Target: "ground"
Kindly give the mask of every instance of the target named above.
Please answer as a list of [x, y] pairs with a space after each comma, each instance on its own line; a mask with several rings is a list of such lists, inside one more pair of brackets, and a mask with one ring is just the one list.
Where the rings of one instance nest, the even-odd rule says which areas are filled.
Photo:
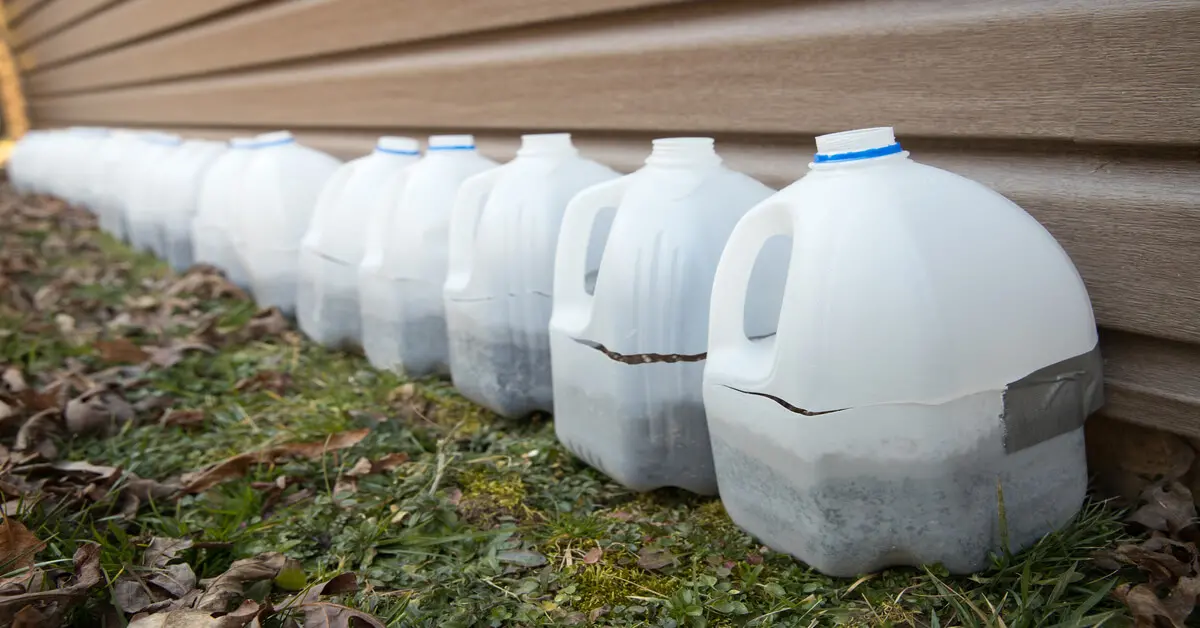
[[[304, 340], [273, 312], [260, 312], [212, 269], [196, 268], [181, 277], [96, 231], [91, 216], [48, 199], [21, 199], [6, 187], [0, 193], [0, 431], [4, 445], [0, 491], [7, 500], [0, 547], [0, 624], [95, 626], [210, 626], [281, 625], [292, 618], [313, 626], [525, 626], [584, 624], [622, 626], [1055, 626], [1131, 625], [1131, 613], [1183, 622], [1195, 598], [1158, 600], [1163, 592], [1187, 598], [1184, 583], [1195, 572], [1182, 557], [1160, 577], [1130, 554], [1146, 536], [1112, 505], [1089, 500], [1076, 521], [1023, 553], [997, 556], [991, 569], [974, 577], [951, 577], [937, 567], [896, 569], [855, 579], [830, 579], [760, 545], [732, 524], [718, 500], [667, 490], [638, 495], [613, 484], [559, 447], [549, 417], [503, 421], [462, 399], [444, 381], [412, 381], [371, 369], [359, 355], [325, 350]], [[1156, 526], [1176, 539], [1190, 517], [1168, 514]], [[1150, 571], [1151, 588], [1129, 586], [1147, 579], [1130, 562]], [[164, 625], [169, 612], [194, 622]]]

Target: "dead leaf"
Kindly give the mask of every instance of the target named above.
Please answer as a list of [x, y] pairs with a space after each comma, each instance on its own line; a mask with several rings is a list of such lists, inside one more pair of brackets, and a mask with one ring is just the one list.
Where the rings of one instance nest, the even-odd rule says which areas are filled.
[[279, 336], [289, 329], [290, 325], [279, 309], [275, 307], [270, 307], [256, 313], [251, 319], [235, 336], [238, 340], [258, 340], [269, 337]]
[[1128, 606], [1138, 627], [1152, 628], [1158, 625], [1157, 620], [1166, 620], [1172, 628], [1185, 628], [1185, 623], [1196, 605], [1196, 599], [1200, 592], [1200, 578], [1187, 577], [1181, 579], [1176, 587], [1172, 589], [1167, 598], [1159, 598], [1150, 586], [1141, 584], [1132, 587], [1128, 584], [1119, 585], [1113, 592], [1113, 596]]
[[103, 341], [97, 341], [94, 345], [102, 361], [113, 364], [139, 364], [149, 359], [151, 355], [126, 338], [119, 338], [115, 340]]
[[299, 609], [305, 614], [304, 628], [386, 628], [384, 624], [377, 619], [363, 612], [344, 606], [327, 602], [313, 602], [300, 605]]
[[1141, 497], [1146, 503], [1139, 508], [1129, 517], [1130, 521], [1140, 524], [1150, 529], [1175, 534], [1190, 525], [1195, 519], [1197, 515], [1191, 492], [1187, 487], [1176, 481], [1156, 483], [1146, 488]]
[[317, 460], [328, 452], [351, 447], [361, 441], [369, 433], [369, 429], [363, 429], [332, 434], [326, 440], [303, 443], [295, 443], [277, 446], [255, 452], [249, 452], [235, 456], [195, 472], [185, 474], [182, 479], [186, 491], [193, 493], [203, 492], [224, 481], [244, 475], [253, 465], [270, 463], [291, 457], [305, 457]]
[[19, 521], [11, 517], [5, 517], [0, 523], [0, 573], [6, 573], [18, 570], [31, 568], [34, 564], [34, 556], [45, 547], [45, 543], [40, 540]]
[[243, 628], [257, 624], [256, 620], [266, 609], [252, 600], [245, 600], [238, 608], [229, 613], [198, 610], [187, 608], [182, 608], [151, 614], [147, 612], [133, 617], [127, 628]]
[[34, 606], [30, 604], [17, 612], [13, 619], [13, 623], [11, 628], [45, 628], [51, 624], [52, 620], [45, 615]]
[[25, 422], [19, 430], [12, 448], [13, 452], [20, 454], [18, 464], [39, 459], [52, 460], [57, 457], [58, 450], [53, 440], [53, 436], [61, 431], [61, 413], [56, 409], [48, 409], [38, 413]]
[[672, 553], [667, 550], [644, 547], [639, 551], [637, 565], [642, 568], [649, 571], [653, 571], [661, 569], [673, 564], [676, 558]]
[[603, 555], [603, 551], [601, 547], [595, 546], [586, 553], [582, 561], [584, 564], [591, 565], [598, 563], [601, 559]]
[[176, 342], [166, 347], [152, 347], [148, 355], [148, 361], [152, 364], [164, 368], [170, 368], [183, 360], [188, 352], [197, 351], [212, 354], [217, 352], [214, 348], [203, 342], [192, 341]]
[[191, 295], [206, 300], [225, 298], [244, 300], [249, 298], [244, 291], [228, 280], [220, 269], [210, 265], [200, 264], [188, 269], [179, 280], [166, 289], [165, 294], [169, 296]]
[[0, 597], [0, 625], [9, 625], [15, 621], [16, 614], [31, 605], [44, 615], [51, 617], [61, 616], [67, 608], [86, 599], [90, 590], [102, 582], [103, 574], [100, 564], [100, 546], [96, 544], [89, 544], [80, 547], [73, 556], [74, 576], [61, 588]]
[[180, 539], [165, 537], [153, 537], [143, 555], [142, 566], [162, 569], [177, 557], [178, 553], [193, 547], [193, 542], [189, 539]]
[[252, 376], [242, 379], [236, 383], [234, 389], [241, 392], [269, 391], [279, 395], [285, 394], [292, 387], [292, 379], [290, 374], [273, 370], [263, 370]]
[[203, 410], [193, 409], [183, 410], [177, 409], [173, 409], [164, 414], [160, 421], [160, 425], [165, 426], [173, 426], [185, 428], [194, 428], [202, 426], [206, 419], [206, 414]]
[[206, 585], [204, 592], [195, 603], [195, 609], [213, 612], [228, 610], [230, 603], [244, 598], [244, 587], [246, 583], [278, 578], [282, 573], [299, 571], [303, 574], [303, 569], [299, 562], [282, 554], [272, 552], [258, 555], [252, 558], [235, 561], [228, 570]]
[[360, 477], [371, 474], [375, 474], [393, 470], [405, 463], [409, 460], [409, 454], [402, 452], [386, 454], [385, 456], [374, 462], [364, 457], [360, 458], [350, 470], [345, 474], [352, 477]]
[[285, 609], [295, 608], [298, 604], [317, 602], [321, 596], [338, 595], [358, 591], [357, 575], [347, 571], [323, 583], [311, 587], [302, 593], [291, 597], [278, 608]]
[[3, 373], [0, 379], [8, 392], [18, 393], [28, 389], [28, 386], [22, 372], [19, 368], [10, 366], [4, 369]]
[[121, 425], [132, 420], [134, 416], [134, 409], [125, 399], [116, 385], [106, 385], [89, 390], [67, 404], [64, 415], [67, 432], [72, 435], [89, 434], [108, 434]]

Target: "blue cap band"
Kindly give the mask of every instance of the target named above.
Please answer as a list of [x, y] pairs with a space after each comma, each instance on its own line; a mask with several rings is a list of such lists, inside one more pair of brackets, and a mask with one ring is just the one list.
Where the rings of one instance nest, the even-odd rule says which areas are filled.
[[452, 145], [450, 146], [431, 146], [427, 149], [430, 151], [441, 151], [464, 150], [474, 150], [476, 146], [472, 145]]
[[898, 142], [887, 146], [858, 151], [829, 154], [816, 153], [814, 161], [816, 163], [841, 162], [859, 160], [890, 155], [898, 153], [903, 150]]
[[383, 153], [399, 155], [410, 156], [414, 156], [419, 155], [419, 151], [415, 150], [402, 150], [390, 149], [377, 146], [375, 149], [375, 151]]
[[244, 147], [247, 148], [260, 148], [284, 145], [294, 143], [295, 139], [290, 137], [263, 143], [252, 143]]

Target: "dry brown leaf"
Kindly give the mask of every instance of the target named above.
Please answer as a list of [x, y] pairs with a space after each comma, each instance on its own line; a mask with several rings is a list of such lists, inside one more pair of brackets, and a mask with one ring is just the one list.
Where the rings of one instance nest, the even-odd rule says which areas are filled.
[[12, 451], [19, 455], [15, 457], [19, 464], [39, 459], [52, 460], [57, 457], [58, 450], [53, 440], [53, 436], [61, 431], [61, 413], [56, 409], [49, 409], [38, 413], [25, 422], [18, 431]]
[[197, 610], [214, 612], [227, 610], [232, 603], [244, 598], [244, 585], [247, 583], [277, 578], [281, 573], [299, 571], [302, 575], [303, 569], [299, 562], [279, 553], [271, 552], [258, 555], [252, 558], [235, 561], [228, 570], [211, 581], [197, 600], [194, 606]]
[[1130, 516], [1129, 520], [1151, 529], [1174, 534], [1190, 525], [1195, 519], [1197, 514], [1191, 491], [1184, 485], [1176, 481], [1155, 483], [1144, 490], [1141, 497], [1145, 503]]
[[582, 561], [584, 564], [591, 565], [598, 563], [601, 559], [603, 555], [603, 551], [601, 547], [595, 546], [586, 553]]
[[281, 335], [290, 328], [288, 321], [277, 307], [270, 307], [256, 313], [248, 323], [235, 335], [242, 340], [256, 340]]
[[21, 369], [11, 366], [4, 369], [3, 373], [0, 377], [0, 381], [8, 392], [17, 393], [29, 389]]
[[44, 614], [33, 605], [29, 605], [17, 612], [13, 619], [13, 623], [11, 628], [46, 628], [52, 624], [52, 620]]
[[1160, 598], [1150, 586], [1143, 584], [1132, 586], [1125, 584], [1118, 586], [1113, 592], [1114, 597], [1123, 602], [1129, 607], [1138, 628], [1153, 628], [1159, 625], [1158, 620], [1165, 620], [1171, 628], [1185, 628], [1185, 623], [1195, 607], [1197, 597], [1200, 593], [1200, 578], [1187, 577], [1180, 580], [1177, 586], [1172, 588], [1167, 598]]
[[228, 280], [220, 269], [210, 265], [200, 264], [188, 269], [181, 278], [166, 289], [165, 294], [172, 296], [190, 295], [206, 300], [210, 299], [229, 298], [244, 300], [248, 299], [248, 295], [238, 287]]
[[365, 428], [330, 435], [327, 439], [320, 441], [287, 444], [238, 455], [192, 473], [185, 474], [182, 479], [185, 490], [192, 493], [203, 492], [224, 481], [244, 475], [253, 465], [270, 463], [290, 457], [305, 457], [316, 460], [329, 452], [350, 447], [361, 441], [371, 431]]
[[34, 556], [45, 547], [45, 543], [39, 539], [19, 521], [11, 517], [5, 517], [0, 523], [0, 573], [6, 573], [21, 569], [31, 568], [34, 564]]
[[89, 390], [67, 404], [64, 415], [67, 432], [72, 435], [89, 434], [108, 434], [134, 418], [134, 409], [125, 399], [116, 385], [106, 385]]
[[302, 604], [298, 607], [304, 614], [303, 628], [387, 628], [381, 621], [363, 612], [344, 606], [327, 602], [311, 602]]
[[256, 619], [266, 610], [256, 602], [247, 599], [236, 609], [229, 613], [215, 612], [181, 608], [153, 614], [147, 613], [135, 616], [126, 628], [243, 628], [254, 625]]
[[100, 546], [96, 544], [89, 544], [80, 547], [73, 556], [74, 576], [61, 588], [8, 596], [0, 596], [0, 625], [9, 625], [15, 621], [16, 614], [28, 606], [35, 606], [39, 612], [48, 617], [59, 617], [71, 606], [85, 600], [91, 589], [103, 582], [103, 574], [100, 564]]
[[104, 341], [97, 341], [94, 345], [102, 361], [113, 364], [139, 364], [149, 359], [151, 355], [126, 338], [119, 338], [114, 340]]
[[292, 387], [292, 378], [290, 374], [273, 370], [263, 370], [252, 376], [242, 379], [235, 384], [234, 389], [241, 392], [269, 391], [279, 395], [285, 394]]
[[185, 341], [174, 343], [167, 347], [151, 347], [148, 358], [150, 363], [163, 368], [170, 368], [183, 360], [188, 352], [197, 351], [212, 354], [217, 351], [206, 343], [195, 341]]
[[374, 462], [364, 457], [360, 458], [356, 463], [345, 475], [352, 477], [360, 477], [371, 474], [381, 473], [393, 470], [410, 460], [408, 454], [402, 452], [386, 454], [385, 456]]
[[206, 414], [203, 410], [193, 409], [173, 409], [164, 414], [160, 420], [160, 425], [164, 426], [173, 426], [185, 428], [194, 428], [202, 426], [206, 419]]
[[659, 570], [671, 565], [675, 562], [675, 557], [670, 551], [661, 549], [654, 549], [647, 547], [642, 547], [638, 554], [638, 558], [637, 565], [643, 569], [651, 571]]
[[351, 572], [345, 572], [323, 583], [310, 587], [305, 591], [290, 598], [278, 607], [282, 609], [289, 609], [294, 608], [298, 605], [318, 601], [322, 596], [337, 595], [358, 591], [357, 575]]

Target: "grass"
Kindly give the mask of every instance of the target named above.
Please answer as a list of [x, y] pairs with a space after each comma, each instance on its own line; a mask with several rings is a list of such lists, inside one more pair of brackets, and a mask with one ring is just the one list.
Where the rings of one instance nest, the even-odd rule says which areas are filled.
[[[127, 522], [102, 500], [89, 509], [65, 511], [49, 500], [24, 505], [21, 520], [47, 543], [38, 564], [66, 566], [79, 543], [95, 540], [103, 545], [102, 565], [110, 582], [137, 562], [146, 536], [188, 537], [206, 545], [182, 554], [201, 578], [218, 575], [236, 559], [274, 550], [302, 561], [312, 583], [348, 570], [358, 573], [366, 585], [343, 602], [395, 626], [529, 626], [585, 624], [621, 626], [953, 626], [1022, 627], [1126, 625], [1126, 610], [1108, 595], [1117, 577], [1092, 565], [1090, 554], [1127, 537], [1120, 513], [1092, 500], [1072, 524], [1018, 555], [995, 556], [993, 568], [973, 577], [952, 577], [938, 567], [890, 570], [856, 579], [827, 578], [786, 556], [768, 551], [731, 523], [718, 500], [667, 490], [638, 495], [612, 483], [558, 446], [550, 419], [502, 420], [459, 398], [445, 381], [409, 382], [394, 374], [372, 371], [361, 357], [325, 350], [291, 335], [227, 346], [216, 354], [192, 354], [173, 367], [152, 371], [146, 384], [129, 393], [131, 403], [162, 392], [174, 396], [176, 408], [201, 410], [207, 419], [200, 430], [133, 422], [106, 438], [82, 437], [62, 441], [59, 458], [121, 467], [144, 478], [165, 480], [238, 454], [282, 442], [319, 440], [335, 433], [369, 426], [371, 433], [354, 447], [319, 458], [259, 466], [202, 494], [147, 505]], [[21, 279], [32, 293], [79, 264], [124, 269], [113, 282], [76, 286], [64, 296], [62, 310], [84, 316], [111, 306], [109, 319], [172, 280], [162, 265], [93, 231], [83, 231], [77, 243], [40, 259], [40, 267]], [[92, 343], [74, 342], [57, 328], [54, 311], [24, 314], [0, 310], [0, 362], [48, 377], [76, 361], [95, 371], [103, 366]], [[374, 460], [399, 452], [409, 459], [390, 472], [361, 476], [348, 491], [349, 471], [361, 457]], [[199, 309], [235, 326], [254, 313], [249, 303], [224, 300], [203, 303]], [[237, 384], [262, 372], [287, 373], [292, 384], [280, 390], [236, 390]], [[43, 252], [61, 225], [20, 232], [27, 246]], [[76, 626], [92, 625], [95, 609], [111, 594], [102, 592], [72, 617]], [[667, 566], [651, 571], [637, 565], [646, 548], [672, 558]]]

